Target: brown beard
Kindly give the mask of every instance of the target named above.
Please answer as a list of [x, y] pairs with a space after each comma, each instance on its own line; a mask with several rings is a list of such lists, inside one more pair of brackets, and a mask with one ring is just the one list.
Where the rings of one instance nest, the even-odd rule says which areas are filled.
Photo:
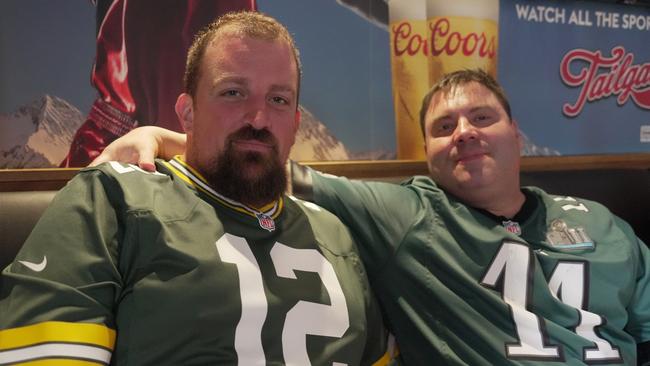
[[[277, 141], [267, 129], [257, 130], [247, 126], [233, 133], [226, 139], [226, 149], [217, 156], [203, 173], [209, 184], [216, 190], [227, 197], [249, 205], [258, 207], [276, 200], [286, 191], [287, 180], [285, 168], [279, 157]], [[253, 151], [245, 152], [237, 152], [233, 146], [233, 142], [240, 139], [255, 139], [273, 146], [269, 155]]]

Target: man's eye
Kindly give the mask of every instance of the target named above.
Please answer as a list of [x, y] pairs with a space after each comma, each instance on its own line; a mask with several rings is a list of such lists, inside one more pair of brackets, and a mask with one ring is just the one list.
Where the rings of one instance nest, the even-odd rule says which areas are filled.
[[224, 96], [233, 97], [243, 95], [237, 90], [227, 90], [221, 94]]
[[452, 122], [442, 122], [435, 124], [433, 130], [433, 134], [436, 136], [445, 136], [450, 134], [453, 133], [454, 127], [455, 129], [455, 124]]
[[284, 105], [289, 104], [289, 101], [286, 99], [285, 98], [276, 96], [271, 98], [271, 101], [276, 104], [280, 104]]
[[454, 128], [454, 124], [450, 122], [446, 122], [444, 123], [440, 123], [438, 126], [438, 131], [443, 132], [449, 132], [453, 130]]
[[474, 117], [474, 120], [478, 122], [484, 122], [489, 120], [490, 118], [490, 116], [489, 115], [485, 115], [481, 114]]

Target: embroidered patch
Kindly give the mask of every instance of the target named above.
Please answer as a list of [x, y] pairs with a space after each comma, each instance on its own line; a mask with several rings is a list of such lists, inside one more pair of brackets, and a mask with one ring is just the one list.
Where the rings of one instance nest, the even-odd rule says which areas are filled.
[[516, 222], [511, 220], [507, 220], [502, 222], [502, 226], [509, 232], [517, 235], [521, 235], [522, 232], [519, 223]]
[[547, 240], [552, 246], [562, 249], [573, 249], [577, 250], [586, 249], [593, 249], [595, 245], [594, 241], [590, 238], [583, 227], [576, 227], [570, 228], [563, 220], [557, 219], [550, 223], [546, 236]]
[[256, 213], [256, 214], [260, 227], [267, 230], [267, 231], [271, 232], [275, 230], [275, 223], [273, 219], [269, 216], [265, 214], [261, 213]]

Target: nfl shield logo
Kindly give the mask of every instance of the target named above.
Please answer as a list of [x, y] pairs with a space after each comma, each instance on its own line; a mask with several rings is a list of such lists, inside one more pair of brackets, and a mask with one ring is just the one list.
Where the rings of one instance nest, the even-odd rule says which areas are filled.
[[502, 224], [503, 226], [507, 231], [516, 235], [521, 235], [521, 229], [518, 223], [510, 220], [506, 221], [503, 221]]
[[267, 231], [271, 232], [275, 230], [275, 223], [273, 219], [269, 216], [264, 214], [258, 213], [260, 214], [256, 214], [260, 227], [267, 230]]

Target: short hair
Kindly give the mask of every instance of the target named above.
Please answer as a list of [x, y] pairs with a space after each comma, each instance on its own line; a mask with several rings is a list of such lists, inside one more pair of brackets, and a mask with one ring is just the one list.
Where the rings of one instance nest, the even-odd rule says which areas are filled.
[[425, 131], [425, 118], [434, 94], [440, 91], [448, 91], [457, 86], [472, 82], [476, 82], [482, 85], [491, 91], [498, 100], [504, 109], [509, 119], [512, 120], [510, 105], [506, 96], [505, 92], [495, 79], [482, 69], [465, 69], [446, 74], [435, 84], [431, 88], [423, 99], [420, 112], [420, 125], [423, 136], [426, 136]]
[[286, 42], [292, 50], [297, 69], [298, 82], [297, 89], [299, 93], [302, 68], [298, 50], [292, 37], [284, 25], [283, 25], [275, 19], [265, 14], [253, 11], [239, 11], [224, 14], [211, 23], [200, 30], [195, 36], [193, 42], [188, 51], [184, 76], [184, 91], [193, 97], [195, 97], [201, 72], [201, 63], [206, 50], [208, 46], [215, 38], [220, 31], [228, 27], [233, 33], [259, 40], [270, 41], [280, 40]]

